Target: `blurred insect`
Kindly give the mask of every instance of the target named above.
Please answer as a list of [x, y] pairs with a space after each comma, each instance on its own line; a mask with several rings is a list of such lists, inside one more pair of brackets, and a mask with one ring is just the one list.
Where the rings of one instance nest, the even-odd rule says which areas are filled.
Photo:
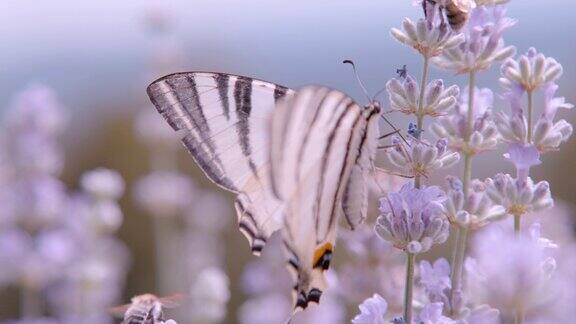
[[441, 19], [443, 19], [445, 15], [452, 30], [455, 31], [459, 31], [466, 23], [470, 15], [470, 12], [473, 6], [473, 0], [423, 0], [422, 3], [426, 17], [434, 14], [434, 10], [436, 10], [436, 5], [441, 15]]
[[406, 64], [404, 64], [401, 69], [396, 69], [396, 72], [399, 78], [405, 79], [407, 76], [408, 71], [407, 68]]
[[420, 139], [420, 137], [421, 133], [425, 130], [419, 128], [413, 123], [409, 123], [408, 129], [407, 133], [416, 139]]
[[123, 305], [115, 307], [110, 310], [111, 313], [119, 317], [123, 317], [121, 324], [160, 324], [164, 323], [164, 319], [163, 308], [173, 308], [178, 306], [184, 297], [182, 294], [177, 294], [160, 298], [152, 294], [142, 294], [132, 298], [130, 304]]

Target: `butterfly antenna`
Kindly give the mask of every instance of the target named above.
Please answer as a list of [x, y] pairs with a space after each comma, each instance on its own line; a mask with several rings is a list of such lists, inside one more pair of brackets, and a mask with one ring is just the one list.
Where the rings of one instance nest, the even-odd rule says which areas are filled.
[[353, 61], [351, 60], [345, 60], [341, 63], [346, 64], [350, 64], [352, 67], [356, 78], [358, 83], [366, 96], [369, 102], [373, 102], [372, 101], [365, 86], [364, 85], [357, 72], [357, 70]]

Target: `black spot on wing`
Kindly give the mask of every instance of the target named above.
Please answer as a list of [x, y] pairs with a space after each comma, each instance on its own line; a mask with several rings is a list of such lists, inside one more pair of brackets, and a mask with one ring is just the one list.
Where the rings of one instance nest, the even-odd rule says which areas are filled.
[[288, 90], [288, 88], [279, 85], [275, 85], [274, 92], [274, 98], [275, 102], [276, 102], [281, 99], [285, 96]]

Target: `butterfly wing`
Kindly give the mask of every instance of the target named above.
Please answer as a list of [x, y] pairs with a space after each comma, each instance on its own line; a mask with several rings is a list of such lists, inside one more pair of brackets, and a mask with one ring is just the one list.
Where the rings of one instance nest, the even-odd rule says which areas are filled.
[[269, 157], [269, 125], [270, 116], [278, 100], [291, 95], [294, 91], [281, 86], [251, 78], [220, 73], [190, 72], [172, 74], [154, 81], [147, 89], [148, 95], [158, 111], [175, 130], [181, 133], [183, 143], [208, 178], [221, 187], [237, 194], [235, 204], [238, 216], [239, 228], [249, 241], [253, 253], [259, 254], [269, 236], [281, 226], [282, 211], [281, 204], [270, 192]]
[[336, 236], [337, 219], [342, 210], [342, 197], [352, 169], [361, 155], [369, 123], [378, 112], [365, 109], [357, 105], [352, 99], [341, 92], [322, 87], [309, 86], [301, 89], [281, 103], [274, 112], [271, 127], [271, 173], [274, 193], [286, 206], [283, 231], [285, 248], [288, 259], [288, 267], [295, 278], [294, 293], [296, 308], [306, 308], [309, 302], [318, 302], [325, 286], [324, 272], [329, 267]]

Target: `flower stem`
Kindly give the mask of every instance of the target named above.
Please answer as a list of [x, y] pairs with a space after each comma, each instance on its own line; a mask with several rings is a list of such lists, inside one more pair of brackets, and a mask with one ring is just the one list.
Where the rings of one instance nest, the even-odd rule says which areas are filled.
[[521, 215], [517, 214], [515, 214], [514, 217], [514, 231], [516, 236], [518, 236], [520, 232], [521, 226]]
[[28, 287], [27, 285], [23, 285], [21, 289], [21, 318], [34, 318], [38, 317], [42, 315], [42, 302], [40, 294], [38, 290], [32, 287]]
[[423, 106], [425, 87], [427, 82], [429, 67], [429, 58], [425, 56], [424, 57], [424, 63], [421, 81], [420, 90], [419, 100], [418, 104], [417, 121], [417, 127], [420, 131], [423, 127], [424, 111], [423, 112], [424, 107]]
[[514, 315], [514, 324], [523, 324], [524, 322], [524, 312], [520, 309], [522, 308], [516, 308]]
[[415, 254], [407, 253], [406, 274], [406, 280], [404, 298], [404, 314], [403, 312], [404, 323], [408, 324], [412, 324], [412, 300], [413, 292], [414, 272]]
[[527, 133], [527, 137], [526, 142], [531, 144], [532, 140], [532, 135], [533, 127], [532, 123], [533, 113], [533, 100], [532, 91], [528, 91], [527, 93], [528, 97], [528, 110]]
[[[465, 255], [469, 228], [466, 226], [461, 226], [458, 230], [456, 243], [452, 267], [451, 279], [452, 285], [452, 296], [454, 299], [454, 292], [461, 291], [462, 289], [462, 281], [463, 267]], [[473, 131], [474, 117], [475, 74], [476, 72], [472, 71], [469, 74], [469, 80], [468, 89], [469, 87], [468, 97], [467, 126], [465, 134], [465, 140], [468, 146]], [[472, 176], [472, 163], [473, 153], [468, 148], [464, 153], [463, 189], [465, 200], [469, 193]], [[453, 306], [451, 311], [453, 316], [459, 313], [461, 311]]]
[[[420, 87], [420, 91], [418, 105], [418, 110], [416, 114], [417, 120], [417, 130], [423, 130], [424, 113], [424, 109], [423, 105], [425, 89], [428, 77], [429, 67], [429, 58], [426, 56], [424, 56], [424, 60], [423, 69]], [[414, 179], [414, 184], [415, 188], [421, 188], [421, 175], [417, 174]]]

